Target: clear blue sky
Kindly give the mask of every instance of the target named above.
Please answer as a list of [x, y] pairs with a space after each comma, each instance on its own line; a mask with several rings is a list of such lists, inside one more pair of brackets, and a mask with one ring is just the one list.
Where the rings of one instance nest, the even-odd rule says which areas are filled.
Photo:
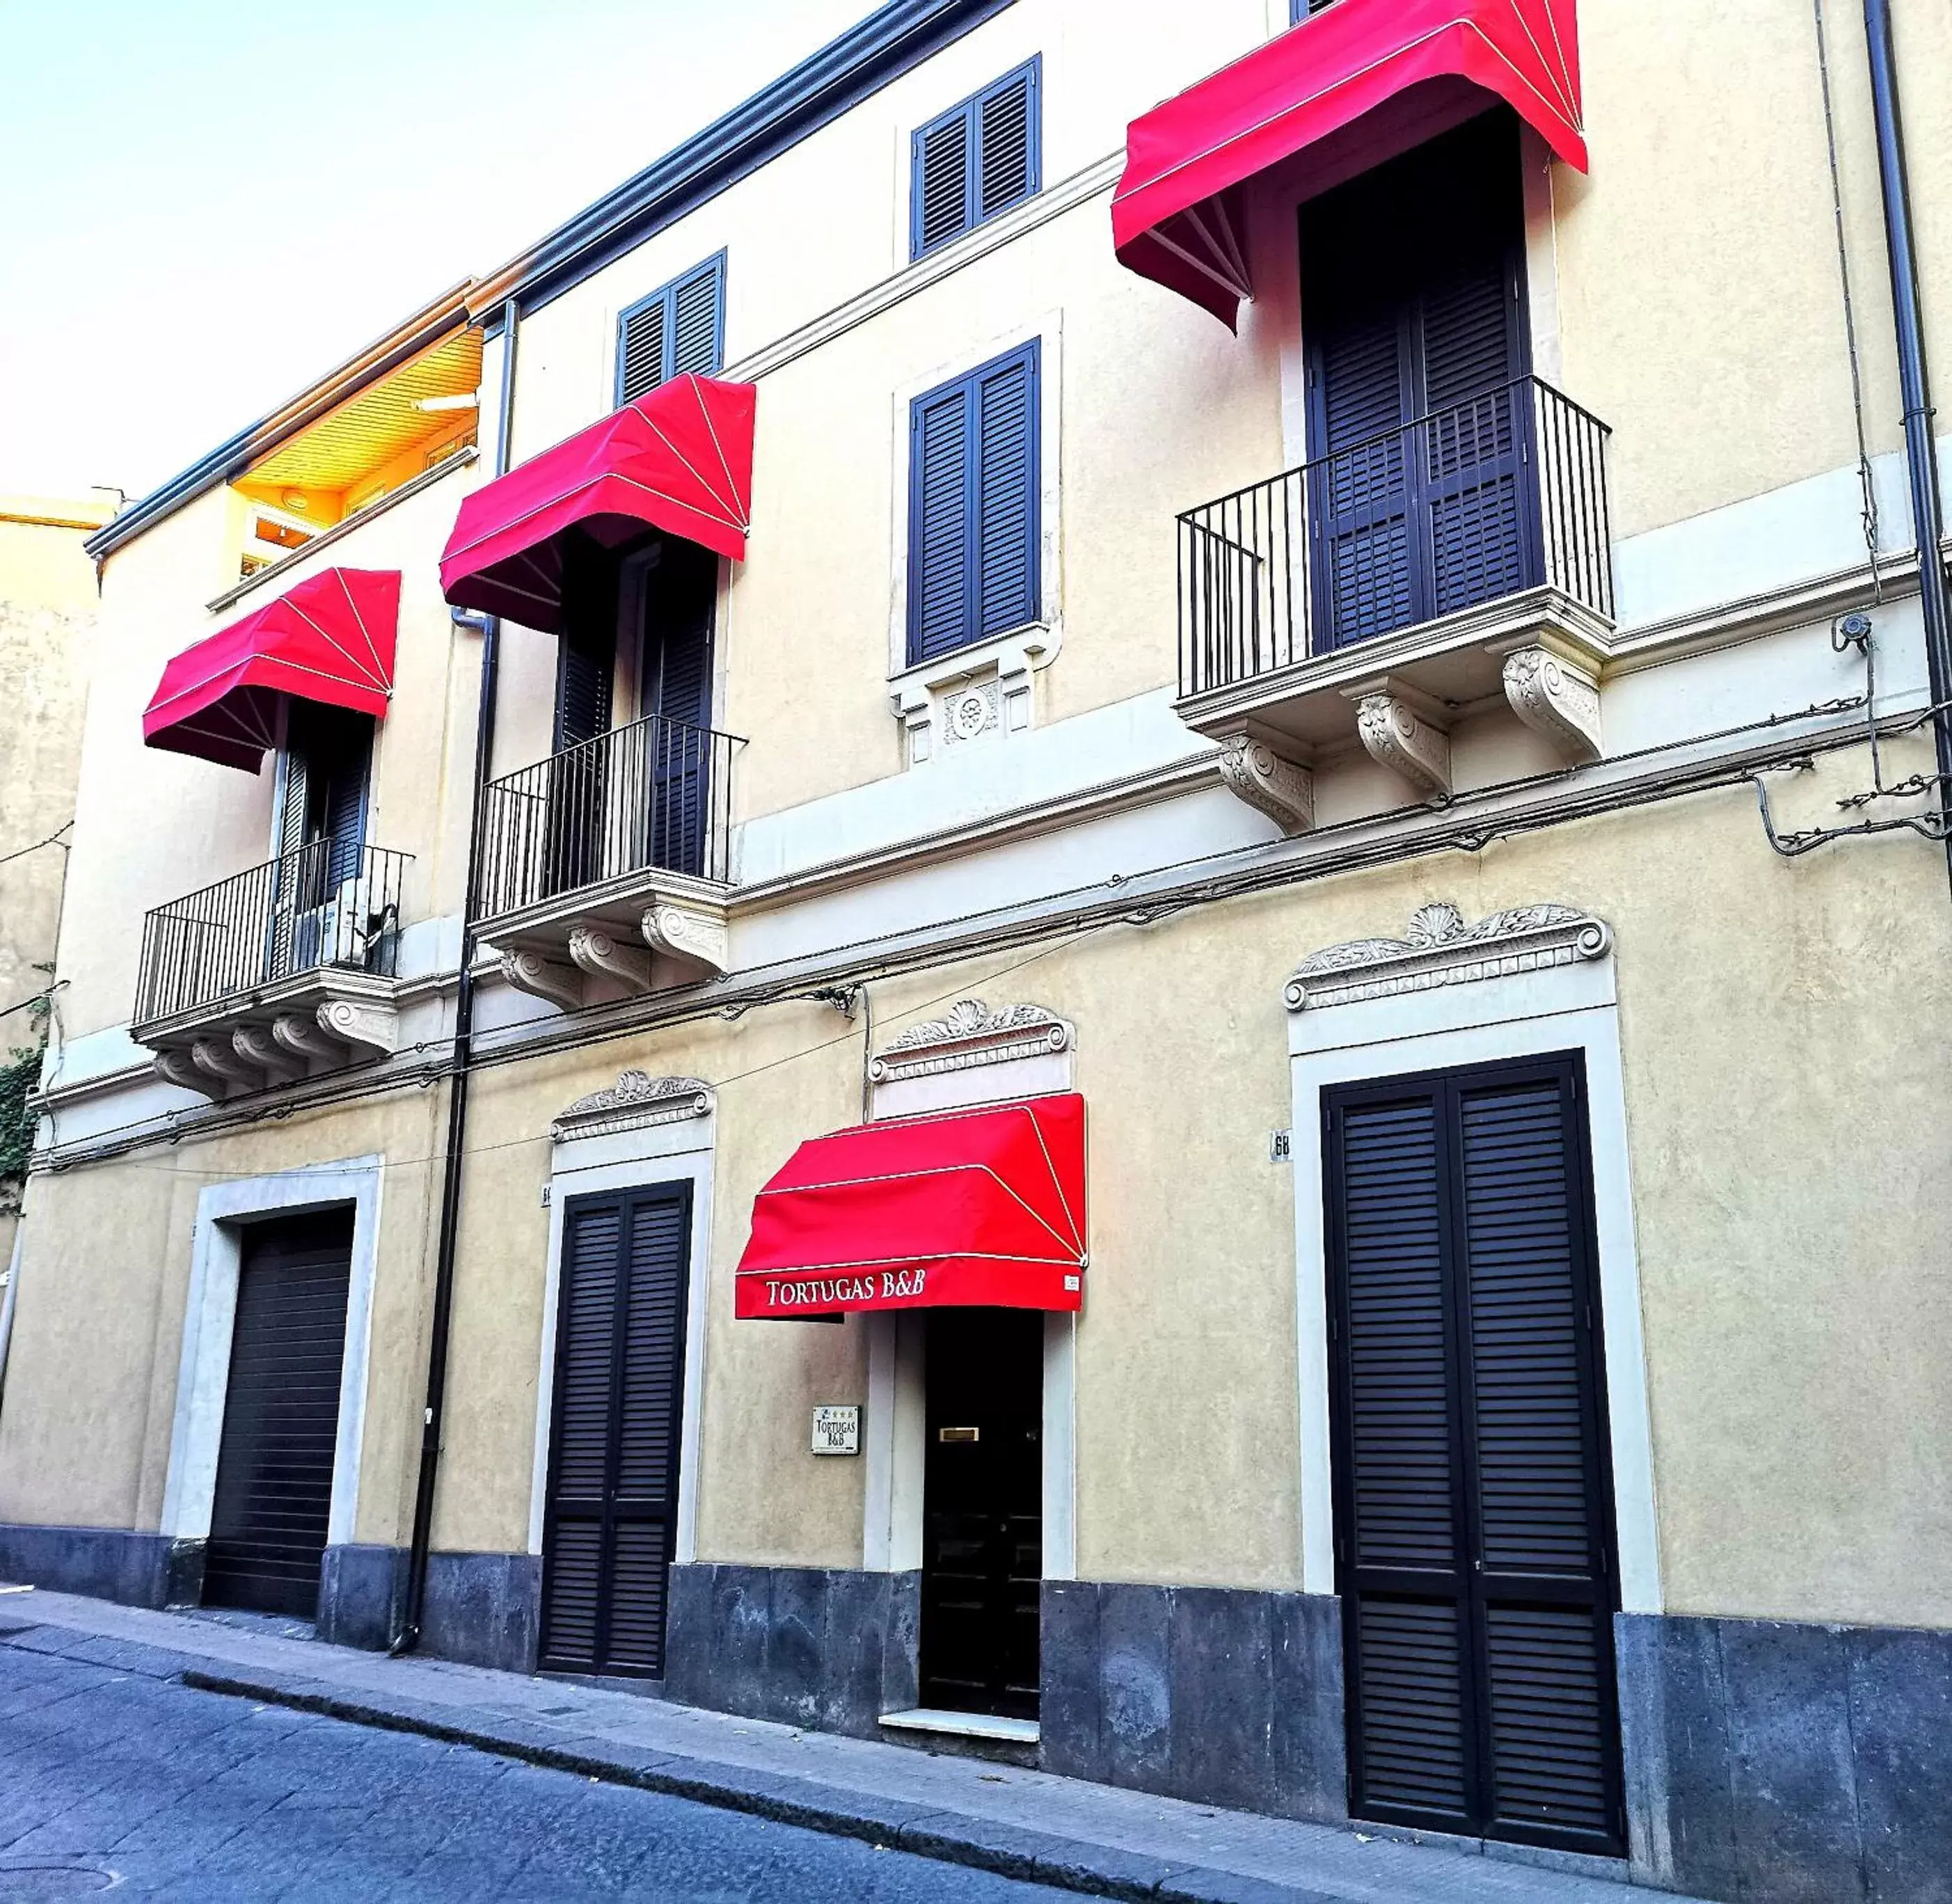
[[202, 0], [0, 0], [0, 491], [152, 487], [461, 277], [487, 270], [869, 11], [875, 0], [322, 0], [309, 8]]

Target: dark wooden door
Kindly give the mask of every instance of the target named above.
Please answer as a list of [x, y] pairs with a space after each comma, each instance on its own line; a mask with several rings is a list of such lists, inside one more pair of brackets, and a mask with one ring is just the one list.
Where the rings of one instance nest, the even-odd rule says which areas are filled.
[[573, 1200], [565, 1210], [559, 1282], [549, 1483], [546, 1513], [540, 1662], [547, 1669], [656, 1677], [663, 1674], [667, 1593], [677, 1512], [691, 1196], [688, 1183]]
[[707, 871], [708, 822], [711, 805], [712, 638], [718, 560], [711, 551], [674, 538], [668, 540], [646, 583], [643, 673], [645, 711], [660, 718], [643, 728], [648, 749], [646, 863], [695, 876]]
[[943, 1308], [928, 1312], [926, 1345], [928, 1437], [924, 1471], [925, 1528], [921, 1640], [921, 1693], [924, 1706], [1034, 1719], [1038, 1715], [1042, 1480], [1043, 1315], [1031, 1311]]
[[1308, 505], [1314, 646], [1319, 651], [1373, 637], [1518, 591], [1536, 580], [1538, 539], [1522, 460], [1528, 434], [1527, 361], [1520, 178], [1516, 120], [1502, 111], [1487, 114], [1303, 207], [1300, 229], [1311, 471]]
[[348, 1210], [252, 1224], [245, 1230], [202, 1596], [205, 1603], [314, 1618], [328, 1523], [337, 1433], [353, 1218]]
[[1572, 1055], [1335, 1090], [1325, 1105], [1334, 1390], [1337, 1548], [1346, 1642], [1352, 1812], [1381, 1821], [1617, 1855], [1625, 1845], [1611, 1628], [1617, 1595], [1582, 1074]]

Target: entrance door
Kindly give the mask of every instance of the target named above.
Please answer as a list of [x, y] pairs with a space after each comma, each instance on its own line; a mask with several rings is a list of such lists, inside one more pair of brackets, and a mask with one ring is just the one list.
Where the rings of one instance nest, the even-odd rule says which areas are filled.
[[1617, 1599], [1582, 1071], [1569, 1055], [1336, 1090], [1325, 1104], [1328, 1218], [1335, 1371], [1334, 1426], [1337, 1561], [1347, 1651], [1351, 1812], [1378, 1820], [1619, 1856], [1624, 1843], [1611, 1618]]
[[1489, 114], [1304, 206], [1300, 228], [1312, 476], [1308, 500], [1315, 649], [1346, 646], [1518, 591], [1536, 580], [1529, 489], [1520, 479], [1528, 411], [1523, 271], [1517, 123], [1508, 112]]
[[204, 1603], [315, 1618], [333, 1476], [353, 1221], [350, 1209], [254, 1224], [245, 1231], [202, 1595]]
[[691, 1202], [688, 1183], [573, 1200], [565, 1211], [561, 1263], [549, 1492], [545, 1526], [540, 1665], [547, 1670], [660, 1677], [663, 1674], [667, 1590], [676, 1527]]
[[927, 1312], [927, 1446], [924, 1467], [925, 1532], [921, 1634], [921, 1694], [924, 1706], [1035, 1719], [1039, 1712], [1039, 1630], [1041, 1558], [1043, 1317], [1040, 1312], [1004, 1309], [940, 1308]]

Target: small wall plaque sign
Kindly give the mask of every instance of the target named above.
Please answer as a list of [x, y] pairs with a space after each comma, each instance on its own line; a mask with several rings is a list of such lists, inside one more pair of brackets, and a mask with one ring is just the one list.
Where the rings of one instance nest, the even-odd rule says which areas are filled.
[[855, 1455], [859, 1452], [859, 1408], [858, 1405], [816, 1405], [812, 1412], [812, 1451], [815, 1455]]

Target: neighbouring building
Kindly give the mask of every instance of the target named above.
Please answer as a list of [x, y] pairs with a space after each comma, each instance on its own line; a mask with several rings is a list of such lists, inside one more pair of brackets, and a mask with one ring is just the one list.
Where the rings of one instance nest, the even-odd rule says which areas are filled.
[[[0, 1124], [27, 1115], [11, 1086], [33, 1083], [32, 1061], [55, 1018], [50, 990], [70, 829], [74, 814], [89, 658], [88, 642], [97, 607], [96, 574], [83, 542], [114, 514], [120, 492], [96, 491], [83, 498], [0, 494]], [[11, 1262], [21, 1177], [0, 1166], [0, 1268]]]
[[0, 1432], [0, 1572], [151, 1604], [202, 1601], [314, 1614], [324, 1635], [520, 1668], [651, 1679], [676, 1699], [843, 1731], [1014, 1754], [1059, 1771], [1231, 1806], [1460, 1834], [1723, 1898], [1939, 1898], [1952, 1860], [1952, 1157], [1938, 1104], [1952, 1052], [1946, 586], [1925, 365], [1952, 363], [1952, 20], [1921, 0], [1852, 10], [1568, 0], [1242, 0], [1136, 9], [1099, 0], [897, 0], [501, 268], [455, 290], [95, 535], [102, 613], [58, 965], [64, 1037], [45, 1070]]

